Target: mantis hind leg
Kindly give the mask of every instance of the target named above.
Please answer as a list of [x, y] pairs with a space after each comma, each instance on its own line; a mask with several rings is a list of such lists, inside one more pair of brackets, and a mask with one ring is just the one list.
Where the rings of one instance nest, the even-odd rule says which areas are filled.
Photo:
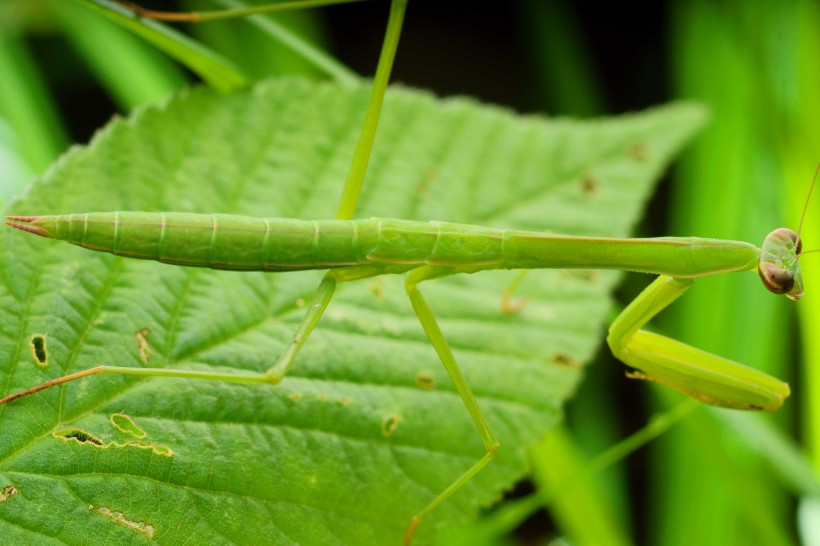
[[456, 360], [429, 306], [418, 289], [418, 284], [423, 281], [453, 274], [452, 269], [423, 266], [410, 272], [407, 277], [406, 289], [413, 308], [428, 338], [434, 347], [454, 384], [458, 393], [472, 418], [479, 432], [486, 451], [484, 455], [412, 518], [404, 540], [405, 544], [409, 544], [415, 529], [423, 518], [451, 496], [493, 459], [499, 445], [478, 405], [477, 401]]
[[102, 365], [52, 379], [34, 387], [13, 393], [0, 400], [0, 406], [19, 398], [39, 392], [48, 388], [93, 375], [106, 374], [151, 377], [170, 377], [256, 384], [264, 383], [277, 385], [282, 380], [327, 307], [339, 283], [366, 278], [392, 272], [402, 272], [407, 270], [408, 266], [397, 266], [393, 268], [366, 266], [355, 266], [331, 270], [324, 277], [316, 291], [310, 306], [295, 333], [292, 341], [274, 365], [264, 373], [230, 371], [229, 372], [167, 368], [148, 368]]
[[708, 404], [728, 408], [751, 410], [773, 411], [779, 408], [790, 393], [788, 385], [760, 371], [693, 347], [673, 339], [640, 329], [652, 318], [681, 295], [694, 283], [694, 279], [660, 276], [643, 291], [616, 319], [610, 327], [607, 341], [614, 355], [636, 371], [628, 373], [630, 377], [658, 382]]

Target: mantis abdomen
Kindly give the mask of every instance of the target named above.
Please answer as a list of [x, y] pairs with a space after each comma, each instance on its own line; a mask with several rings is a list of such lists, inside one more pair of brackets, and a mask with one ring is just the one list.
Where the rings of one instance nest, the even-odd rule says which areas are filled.
[[357, 265], [438, 265], [466, 271], [491, 269], [550, 268], [596, 268], [619, 269], [683, 277], [755, 269], [761, 252], [753, 245], [741, 242], [696, 238], [623, 239], [567, 236], [439, 222], [424, 222], [390, 219], [308, 221], [277, 218], [261, 218], [218, 214], [111, 212], [31, 217], [10, 217], [11, 224], [36, 234], [65, 241], [95, 250], [172, 264], [234, 270], [262, 270], [277, 271], [333, 268]]

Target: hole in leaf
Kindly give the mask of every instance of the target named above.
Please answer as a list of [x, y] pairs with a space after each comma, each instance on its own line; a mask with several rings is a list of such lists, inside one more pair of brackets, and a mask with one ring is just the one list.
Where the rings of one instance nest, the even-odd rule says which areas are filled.
[[48, 362], [48, 356], [46, 344], [46, 336], [43, 334], [34, 334], [30, 339], [29, 344], [31, 351], [36, 363], [40, 366], [45, 367]]
[[53, 431], [52, 436], [65, 441], [73, 440], [82, 443], [92, 444], [100, 447], [104, 446], [103, 442], [94, 436], [80, 429], [61, 429]]
[[145, 431], [135, 424], [133, 420], [127, 415], [120, 413], [111, 414], [110, 421], [113, 426], [120, 431], [138, 438], [144, 438], [146, 435]]

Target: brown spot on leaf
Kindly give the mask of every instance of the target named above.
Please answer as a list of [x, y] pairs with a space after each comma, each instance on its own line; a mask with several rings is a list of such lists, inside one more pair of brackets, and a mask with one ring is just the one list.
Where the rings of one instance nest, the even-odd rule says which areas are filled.
[[421, 388], [426, 390], [430, 390], [435, 388], [435, 378], [430, 374], [421, 372], [416, 375], [416, 384]]
[[4, 487], [0, 492], [0, 503], [6, 502], [7, 500], [16, 495], [19, 494], [19, 490], [15, 486], [10, 484]]
[[138, 352], [140, 360], [145, 364], [148, 364], [153, 353], [153, 349], [148, 341], [148, 336], [151, 331], [147, 328], [143, 328], [136, 332], [135, 336], [138, 342]]
[[551, 355], [551, 359], [552, 363], [560, 366], [575, 369], [581, 368], [583, 366], [582, 362], [564, 353], [556, 352]]
[[114, 510], [105, 506], [100, 506], [95, 509], [91, 505], [89, 508], [94, 510], [95, 513], [129, 529], [147, 536], [149, 539], [153, 539], [155, 535], [155, 529], [153, 525], [145, 522], [132, 520], [126, 517], [122, 511]]
[[382, 423], [381, 431], [383, 436], [388, 437], [392, 436], [395, 432], [401, 420], [401, 416], [397, 414], [393, 414], [386, 416]]
[[597, 179], [591, 175], [587, 174], [582, 177], [580, 182], [583, 194], [588, 198], [593, 196], [597, 194], [599, 190], [600, 185]]

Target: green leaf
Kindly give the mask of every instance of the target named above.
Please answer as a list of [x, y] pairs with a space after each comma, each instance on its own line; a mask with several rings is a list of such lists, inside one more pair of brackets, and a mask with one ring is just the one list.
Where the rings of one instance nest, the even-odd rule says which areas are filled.
[[[286, 380], [276, 388], [173, 379], [99, 376], [73, 382], [0, 406], [0, 489], [13, 486], [17, 493], [0, 503], [0, 534], [5, 542], [116, 543], [159, 543], [397, 544], [413, 515], [483, 454], [480, 438], [412, 312], [400, 277], [384, 277], [342, 285]], [[680, 104], [620, 118], [590, 122], [522, 117], [466, 99], [439, 100], [418, 91], [391, 89], [357, 215], [442, 220], [589, 235], [628, 235], [663, 167], [704, 120], [699, 106]], [[120, 210], [192, 211], [307, 218], [332, 218], [370, 91], [367, 86], [320, 84], [301, 79], [277, 79], [226, 97], [201, 88], [111, 123], [88, 146], [72, 149], [9, 210], [15, 215]], [[210, 369], [265, 370], [287, 346], [321, 273], [220, 272], [118, 258], [2, 229], [0, 383], [5, 394], [99, 364]], [[517, 293], [528, 302], [516, 315], [501, 312], [501, 294], [518, 273], [493, 271], [432, 281], [422, 285], [502, 447], [493, 463], [420, 525], [414, 544], [433, 543], [437, 527], [463, 523], [509, 488], [525, 473], [525, 447], [553, 427], [581, 377], [581, 366], [598, 348], [617, 272], [540, 271], [529, 273]], [[36, 362], [29, 343], [35, 335], [45, 336], [46, 364]]]

